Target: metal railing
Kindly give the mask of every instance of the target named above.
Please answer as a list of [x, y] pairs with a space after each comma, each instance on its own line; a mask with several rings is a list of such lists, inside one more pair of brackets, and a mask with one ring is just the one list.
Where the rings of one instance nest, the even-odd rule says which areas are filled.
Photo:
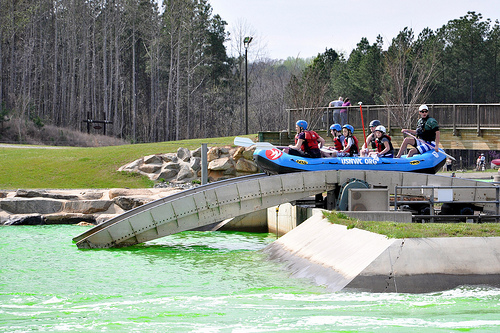
[[[394, 209], [398, 211], [398, 206], [412, 204], [428, 204], [430, 209], [430, 214], [425, 216], [426, 217], [420, 216], [418, 217], [429, 219], [432, 224], [436, 217], [434, 204], [443, 203], [456, 203], [471, 204], [475, 205], [480, 204], [495, 204], [495, 215], [489, 215], [485, 214], [483, 217], [489, 216], [490, 218], [494, 218], [495, 222], [499, 222], [500, 216], [500, 186], [496, 185], [491, 187], [479, 186], [412, 186], [396, 185], [394, 195]], [[484, 190], [485, 188], [495, 190], [495, 200], [481, 200], [475, 199], [475, 194], [473, 199], [461, 200], [454, 200], [454, 195], [453, 190], [458, 189], [473, 189], [477, 191], [479, 189]], [[417, 201], [398, 200], [398, 196], [413, 196], [415, 195], [402, 194], [404, 193], [398, 194], [398, 190], [407, 189], [419, 189], [423, 195], [426, 190], [429, 191], [428, 199]], [[440, 215], [440, 218], [454, 217], [469, 218], [477, 219], [482, 217], [477, 215]], [[435, 198], [435, 191], [450, 189], [453, 191], [446, 193], [442, 193], [445, 199], [441, 200], [439, 192], [438, 193], [438, 199]], [[451, 201], [449, 196], [451, 193]]]
[[[479, 137], [482, 129], [500, 129], [500, 104], [427, 104], [432, 117], [437, 120], [441, 128], [446, 128], [453, 129], [453, 135], [457, 135], [458, 129], [476, 129]], [[347, 109], [347, 122], [357, 128], [362, 128], [359, 105], [352, 106], [332, 107], [320, 107], [296, 109], [287, 109], [288, 117], [288, 130], [289, 134], [295, 132], [295, 121], [299, 119], [304, 119], [309, 122], [309, 127], [315, 130], [327, 130], [333, 121], [333, 111], [339, 109]], [[390, 114], [397, 114], [398, 110], [418, 107], [414, 105], [362, 105], [363, 113], [363, 120], [366, 129], [371, 120], [378, 119], [390, 131], [392, 127], [400, 127], [398, 121], [394, 119]]]

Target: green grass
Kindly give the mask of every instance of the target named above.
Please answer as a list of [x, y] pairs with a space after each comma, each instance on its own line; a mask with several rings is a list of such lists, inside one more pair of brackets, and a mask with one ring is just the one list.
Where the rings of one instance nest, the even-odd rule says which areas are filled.
[[174, 153], [180, 147], [187, 148], [193, 150], [205, 143], [209, 146], [218, 146], [229, 145], [233, 143], [234, 137], [199, 139], [142, 144], [125, 145], [90, 148], [60, 147], [56, 149], [50, 149], [11, 147], [6, 148], [0, 147], [0, 189], [84, 189], [107, 188], [140, 188], [151, 187], [155, 184], [146, 177], [126, 172], [117, 172], [118, 168], [139, 158], [153, 154]]
[[390, 238], [418, 238], [441, 237], [500, 237], [500, 223], [407, 223], [361, 221], [351, 218], [340, 212], [324, 212], [325, 217], [332, 223], [344, 225], [349, 229], [356, 228], [384, 235]]

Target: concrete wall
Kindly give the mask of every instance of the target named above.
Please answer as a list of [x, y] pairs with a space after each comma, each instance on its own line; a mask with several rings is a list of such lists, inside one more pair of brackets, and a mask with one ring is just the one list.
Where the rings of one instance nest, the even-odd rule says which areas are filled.
[[295, 277], [311, 279], [319, 285], [324, 285], [333, 291], [352, 289], [374, 292], [398, 292], [421, 293], [451, 289], [461, 285], [488, 285], [500, 288], [500, 237], [482, 238], [433, 238], [411, 239], [389, 239], [384, 236], [357, 229], [348, 229], [344, 226], [332, 224], [323, 218], [322, 214], [316, 214], [264, 249], [271, 259], [284, 262]]

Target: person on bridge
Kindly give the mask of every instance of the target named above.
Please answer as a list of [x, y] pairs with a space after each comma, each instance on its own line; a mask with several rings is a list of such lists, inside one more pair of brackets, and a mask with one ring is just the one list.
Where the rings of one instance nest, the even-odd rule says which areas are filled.
[[333, 111], [333, 122], [336, 123], [340, 123], [340, 109], [337, 107], [341, 107], [343, 104], [343, 97], [340, 96], [338, 99], [329, 103], [329, 107], [335, 107], [335, 109]]
[[371, 152], [375, 152], [376, 148], [375, 139], [376, 141], [375, 131], [376, 127], [381, 125], [381, 122], [378, 120], [372, 120], [369, 125], [369, 126], [371, 133], [366, 137], [366, 141], [365, 142], [361, 148], [360, 152], [360, 156], [364, 157], [369, 156], [370, 151]]
[[295, 145], [291, 145], [287, 148], [284, 149], [285, 152], [292, 155], [313, 158], [321, 158], [321, 153], [320, 148], [324, 146], [325, 140], [314, 131], [310, 130], [307, 130], [308, 124], [305, 120], [300, 120], [296, 122], [296, 128]]
[[401, 132], [411, 134], [404, 139], [402, 143], [396, 158], [400, 158], [402, 154], [406, 151], [408, 144], [412, 145], [414, 147], [408, 153], [407, 157], [410, 157], [416, 154], [422, 154], [433, 149], [437, 152], [439, 151], [440, 132], [438, 123], [436, 119], [429, 117], [427, 105], [423, 104], [419, 107], [420, 118], [418, 121], [416, 130], [406, 129], [402, 129]]
[[380, 125], [376, 127], [375, 132], [376, 140], [375, 138], [376, 152], [370, 152], [370, 156], [375, 157], [379, 157], [394, 158], [394, 149], [392, 144], [391, 139], [386, 133], [386, 129], [384, 126]]
[[338, 156], [358, 156], [359, 150], [358, 139], [353, 135], [354, 131], [354, 127], [352, 125], [346, 124], [342, 127], [344, 137], [345, 137], [343, 148], [343, 150], [339, 152]]

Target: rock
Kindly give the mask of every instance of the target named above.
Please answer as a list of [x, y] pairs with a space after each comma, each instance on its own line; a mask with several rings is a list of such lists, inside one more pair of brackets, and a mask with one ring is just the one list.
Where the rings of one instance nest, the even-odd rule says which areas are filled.
[[94, 224], [87, 222], [83, 222], [83, 221], [76, 224], [78, 226], [94, 226]]
[[14, 216], [7, 220], [4, 224], [5, 225], [44, 225], [46, 220], [45, 217], [39, 214], [35, 214], [37, 215]]
[[46, 198], [58, 199], [67, 200], [71, 200], [78, 199], [77, 195], [64, 194], [60, 193], [49, 193], [45, 190], [26, 190], [20, 189], [16, 191], [15, 197], [20, 197], [33, 198], [37, 197]]
[[155, 173], [162, 168], [162, 164], [144, 164], [139, 167], [140, 172], [141, 171], [148, 174], [152, 173]]
[[176, 181], [188, 180], [192, 179], [196, 174], [195, 173], [188, 164], [183, 164], [177, 175]]
[[191, 156], [193, 157], [197, 157], [201, 158], [201, 150], [202, 150], [200, 146], [199, 148], [198, 148], [195, 150], [191, 152]]
[[248, 147], [244, 150], [243, 155], [243, 156], [245, 159], [253, 161], [253, 154], [255, 150], [255, 148], [248, 148]]
[[108, 195], [110, 199], [121, 196], [150, 196], [153, 194], [150, 190], [146, 189], [111, 189], [108, 191]]
[[152, 200], [146, 197], [128, 197], [122, 196], [124, 197], [117, 197], [113, 199], [113, 202], [121, 208], [127, 211], [140, 206], [151, 201], [153, 201]]
[[56, 213], [61, 211], [63, 207], [64, 201], [42, 198], [33, 199], [27, 198], [7, 198], [0, 201], [0, 209], [2, 209], [13, 214], [47, 214]]
[[109, 209], [113, 201], [105, 200], [80, 200], [76, 201], [69, 201], [65, 202], [63, 211], [70, 213], [74, 213], [91, 214], [99, 212], [103, 212]]
[[256, 164], [252, 161], [242, 158], [238, 160], [235, 167], [236, 171], [240, 172], [251, 173], [256, 173], [258, 170], [258, 168]]
[[169, 165], [164, 166], [162, 169], [154, 179], [157, 180], [163, 179], [167, 181], [176, 177], [178, 173], [178, 169], [181, 167], [176, 163], [175, 165], [179, 166], [177, 167], [179, 168], [172, 168], [171, 169], [172, 165], [169, 166]]
[[8, 194], [7, 192], [0, 191], [0, 198], [6, 198]]
[[101, 191], [84, 191], [86, 192], [81, 192], [81, 195], [83, 199], [90, 200], [97, 200], [102, 198], [103, 194], [103, 192]]
[[143, 158], [143, 163], [146, 164], [157, 164], [161, 165], [163, 163], [163, 159], [162, 158], [160, 155], [150, 155]]
[[190, 168], [194, 170], [196, 172], [200, 170], [201, 170], [201, 158], [199, 157], [191, 157], [189, 164]]
[[243, 147], [238, 147], [234, 152], [232, 155], [232, 157], [234, 161], [238, 161], [239, 159], [243, 157], [243, 153], [245, 150], [245, 148]]
[[72, 213], [64, 213], [62, 214], [57, 214], [45, 215], [45, 223], [48, 224], [78, 224], [76, 223], [84, 222], [92, 224], [96, 224], [94, 216], [90, 214]]
[[218, 171], [219, 170], [226, 170], [234, 167], [233, 162], [229, 157], [223, 157], [225, 158], [220, 158], [212, 161], [209, 163], [208, 168], [210, 170]]
[[220, 148], [218, 147], [213, 147], [209, 149], [207, 153], [207, 161], [210, 162], [215, 160], [219, 158], [220, 156]]
[[179, 147], [177, 151], [177, 158], [185, 162], [187, 162], [190, 160], [191, 156], [191, 152], [186, 148]]
[[144, 163], [143, 158], [140, 158], [128, 164], [119, 168], [118, 171], [134, 171], [135, 169], [139, 169], [137, 168]]
[[173, 153], [169, 153], [161, 155], [164, 162], [168, 163], [170, 162], [177, 163], [178, 159], [177, 154]]

